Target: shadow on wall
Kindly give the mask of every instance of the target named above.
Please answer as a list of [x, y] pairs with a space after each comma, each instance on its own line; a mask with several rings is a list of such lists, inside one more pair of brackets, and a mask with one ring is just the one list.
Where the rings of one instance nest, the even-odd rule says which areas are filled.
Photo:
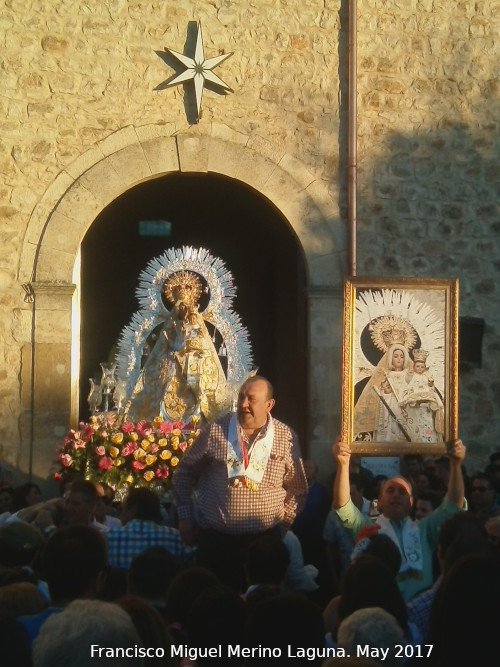
[[[379, 15], [377, 22], [377, 45], [372, 47], [371, 16], [358, 16], [358, 101], [357, 274], [361, 276], [392, 276], [458, 278], [460, 286], [460, 316], [484, 323], [481, 368], [461, 363], [459, 397], [460, 434], [473, 453], [476, 444], [479, 457], [500, 440], [500, 310], [494, 305], [500, 303], [500, 284], [497, 279], [500, 268], [500, 135], [500, 86], [497, 60], [489, 44], [492, 40], [488, 9], [475, 8], [478, 14], [468, 21], [465, 39], [450, 26], [437, 32], [432, 30], [437, 14], [419, 10], [419, 14], [402, 16]], [[338, 46], [340, 99], [339, 152], [339, 172], [331, 181], [338, 180], [341, 216], [346, 219], [346, 181], [348, 114], [348, 0], [341, 0], [339, 14], [340, 26]], [[391, 130], [406, 124], [419, 129], [409, 134]], [[412, 46], [404, 54], [404, 70], [398, 78], [404, 44]], [[473, 353], [464, 348], [464, 336], [460, 352]], [[398, 32], [404, 21], [405, 30]]]
[[[469, 444], [480, 444], [484, 448], [500, 438], [500, 402], [498, 398], [500, 363], [500, 313], [494, 305], [500, 303], [500, 286], [497, 277], [500, 266], [500, 143], [496, 130], [486, 127], [479, 131], [460, 123], [450, 123], [420, 135], [390, 134], [381, 148], [388, 155], [374, 160], [366, 158], [360, 163], [358, 202], [358, 275], [458, 278], [460, 287], [460, 316], [485, 323], [482, 345], [482, 368], [474, 368], [472, 364], [460, 364], [460, 400], [459, 411], [461, 436]], [[468, 350], [461, 345], [462, 356], [476, 355], [477, 350]], [[482, 344], [472, 339], [471, 345]]]

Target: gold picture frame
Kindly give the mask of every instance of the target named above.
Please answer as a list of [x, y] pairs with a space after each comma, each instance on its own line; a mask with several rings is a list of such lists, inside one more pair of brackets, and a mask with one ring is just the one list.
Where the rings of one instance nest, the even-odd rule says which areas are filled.
[[458, 437], [458, 280], [395, 278], [364, 278], [352, 277], [344, 280], [343, 352], [341, 433], [343, 442], [348, 442], [353, 452], [368, 455], [396, 455], [412, 453], [439, 455], [446, 453], [445, 443]]

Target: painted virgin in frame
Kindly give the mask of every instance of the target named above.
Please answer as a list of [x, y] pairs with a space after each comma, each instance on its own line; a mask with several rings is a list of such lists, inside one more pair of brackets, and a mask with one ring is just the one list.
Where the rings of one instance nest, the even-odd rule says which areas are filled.
[[342, 437], [354, 452], [374, 455], [415, 453], [444, 454], [445, 443], [457, 437], [458, 304], [458, 281], [433, 279], [403, 279], [351, 278], [344, 281], [344, 329], [343, 346]]

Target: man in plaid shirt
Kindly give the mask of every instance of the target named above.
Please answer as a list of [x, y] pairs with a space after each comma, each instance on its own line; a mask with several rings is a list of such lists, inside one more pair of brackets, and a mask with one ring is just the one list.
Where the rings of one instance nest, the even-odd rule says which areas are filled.
[[184, 544], [177, 529], [161, 525], [160, 501], [155, 492], [145, 488], [136, 488], [129, 491], [120, 515], [120, 519], [124, 525], [113, 529], [105, 533], [108, 544], [108, 559], [109, 565], [121, 568], [128, 569], [133, 558], [145, 549], [153, 547], [162, 547], [181, 562], [188, 562], [193, 555], [193, 550]]
[[[211, 568], [226, 582], [241, 587], [241, 566], [245, 549], [252, 539], [266, 532], [273, 532], [280, 538], [289, 529], [297, 513], [304, 504], [308, 488], [296, 435], [288, 426], [270, 416], [274, 403], [272, 385], [263, 377], [253, 376], [242, 385], [238, 397], [237, 412], [218, 419], [205, 427], [182, 459], [173, 478], [173, 493], [179, 519], [179, 530], [184, 541], [191, 546], [197, 545], [197, 559], [199, 563]], [[192, 493], [196, 485], [198, 490], [197, 517], [195, 522], [192, 503]]]

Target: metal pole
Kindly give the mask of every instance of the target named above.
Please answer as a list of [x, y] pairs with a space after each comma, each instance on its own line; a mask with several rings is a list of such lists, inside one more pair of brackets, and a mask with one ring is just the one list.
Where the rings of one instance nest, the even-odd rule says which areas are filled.
[[357, 30], [357, 5], [356, 0], [349, 0], [348, 9], [348, 130], [347, 153], [347, 207], [349, 246], [349, 271], [352, 276], [356, 276], [356, 242], [357, 220], [356, 216], [357, 198], [357, 44], [356, 40]]

